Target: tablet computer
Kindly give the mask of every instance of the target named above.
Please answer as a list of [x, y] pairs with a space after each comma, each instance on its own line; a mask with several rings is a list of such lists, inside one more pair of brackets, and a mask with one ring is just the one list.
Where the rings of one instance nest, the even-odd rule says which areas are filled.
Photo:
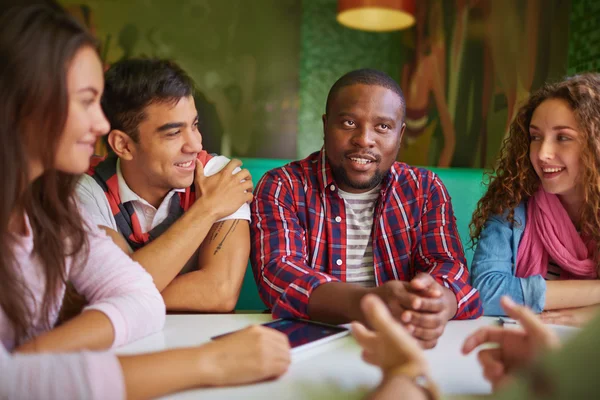
[[[262, 325], [279, 331], [287, 335], [289, 340], [292, 353], [326, 343], [335, 339], [348, 335], [350, 330], [342, 326], [331, 325], [302, 319], [279, 319], [262, 324]], [[212, 338], [213, 340], [234, 332], [230, 332], [223, 335], [216, 336]]]

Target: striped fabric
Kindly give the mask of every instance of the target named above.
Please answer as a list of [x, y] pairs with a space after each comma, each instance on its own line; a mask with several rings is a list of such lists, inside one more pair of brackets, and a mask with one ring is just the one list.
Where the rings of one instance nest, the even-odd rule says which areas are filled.
[[[116, 168], [117, 157], [113, 155], [106, 158], [102, 157], [92, 157], [90, 167], [87, 174], [93, 177], [105, 193], [119, 231], [126, 240], [133, 251], [140, 249], [146, 244], [159, 236], [169, 228], [195, 201], [195, 189], [193, 184], [183, 192], [176, 193], [171, 200], [167, 218], [148, 232], [143, 232], [137, 215], [131, 202], [122, 203], [120, 198]], [[203, 150], [197, 157], [204, 165], [213, 157]]]
[[342, 191], [338, 188], [338, 194], [344, 201], [345, 209], [347, 218], [346, 225], [346, 235], [347, 239], [346, 258], [347, 262], [346, 273], [346, 282], [356, 283], [366, 287], [371, 287], [375, 286], [375, 279], [373, 262], [372, 237], [373, 216], [376, 202], [379, 196], [380, 186], [380, 185], [367, 192], [355, 194]]
[[[307, 307], [312, 290], [324, 283], [336, 281], [347, 282], [347, 212], [322, 150], [304, 159], [270, 171], [258, 182], [251, 208], [251, 261], [260, 296], [276, 317], [295, 317], [308, 318]], [[406, 281], [411, 279], [419, 272], [429, 272], [435, 280], [456, 293], [458, 308], [456, 319], [477, 318], [482, 311], [478, 292], [470, 286], [464, 253], [457, 230], [449, 195], [439, 178], [432, 172], [395, 162], [383, 182], [374, 210], [372, 236], [374, 279], [377, 286], [392, 279]]]

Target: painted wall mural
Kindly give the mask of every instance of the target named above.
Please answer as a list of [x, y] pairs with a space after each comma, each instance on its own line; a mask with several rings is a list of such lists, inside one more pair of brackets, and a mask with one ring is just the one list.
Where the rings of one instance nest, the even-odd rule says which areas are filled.
[[171, 58], [178, 62], [195, 80], [198, 91], [196, 98], [205, 149], [209, 151], [237, 157], [272, 157], [295, 158], [296, 152], [300, 39], [301, 2], [296, 0], [179, 0], [175, 2], [163, 0], [61, 0], [69, 11], [87, 24], [102, 43], [101, 54], [107, 66], [119, 60], [136, 56]]
[[600, 71], [600, 30], [598, 24], [600, 17], [600, 2], [593, 0], [572, 0], [572, 8], [570, 16], [569, 47], [569, 60], [568, 73], [572, 74], [589, 71]]
[[415, 26], [402, 37], [406, 46], [411, 49], [407, 63], [402, 66], [401, 86], [405, 92], [407, 104], [407, 130], [399, 158], [411, 164], [477, 168], [492, 166], [508, 127], [522, 101], [533, 91], [546, 81], [559, 79], [566, 74], [570, 1], [529, 0], [525, 2], [518, 0], [429, 0], [417, 2], [417, 21]]
[[[492, 166], [511, 120], [522, 101], [545, 82], [560, 79], [567, 73], [568, 53], [574, 62], [581, 53], [588, 62], [597, 62], [596, 58], [569, 46], [569, 21], [572, 0], [421, 0], [417, 2], [417, 23], [412, 29], [393, 33], [367, 33], [342, 27], [335, 20], [337, 0], [181, 0], [176, 3], [159, 0], [61, 0], [93, 29], [103, 45], [102, 54], [107, 65], [122, 58], [141, 55], [174, 58], [191, 74], [199, 87], [198, 108], [202, 115], [205, 148], [231, 156], [286, 158], [301, 158], [320, 148], [323, 138], [321, 119], [328, 90], [338, 77], [351, 70], [368, 67], [383, 70], [399, 81], [405, 93], [407, 104], [407, 130], [398, 159], [415, 165], [478, 168]], [[591, 0], [574, 0], [574, 11], [582, 22], [589, 7], [596, 7]], [[575, 30], [580, 32], [599, 32], [586, 23]]]
[[477, 168], [492, 166], [516, 110], [529, 93], [547, 81], [561, 79], [567, 73], [567, 64], [570, 0], [421, 0], [417, 2], [417, 23], [412, 29], [390, 34], [359, 32], [342, 27], [335, 22], [336, 0], [312, 0], [303, 2], [302, 35], [302, 53], [300, 71], [300, 100], [298, 151], [301, 158], [322, 144], [322, 129], [320, 120], [328, 89], [339, 76], [351, 69], [369, 67], [381, 69], [397, 79], [404, 91], [407, 103], [407, 129], [398, 159], [414, 165]]

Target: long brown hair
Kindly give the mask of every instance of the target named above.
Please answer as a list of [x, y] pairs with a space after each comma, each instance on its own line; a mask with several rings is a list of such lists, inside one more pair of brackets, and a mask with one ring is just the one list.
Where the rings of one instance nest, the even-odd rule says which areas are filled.
[[[22, 268], [17, 264], [15, 254], [15, 234], [8, 229], [11, 219], [26, 213], [30, 221], [34, 243], [33, 256], [39, 259], [45, 279], [45, 290], [41, 306], [41, 320], [47, 328], [51, 328], [50, 314], [66, 278], [66, 257], [85, 261], [88, 249], [84, 223], [72, 198], [77, 177], [54, 170], [54, 160], [60, 138], [66, 123], [68, 112], [67, 72], [71, 61], [79, 49], [85, 46], [95, 47], [95, 41], [87, 31], [65, 13], [45, 6], [14, 7], [0, 18], [0, 155], [2, 191], [0, 198], [0, 306], [15, 330], [15, 344], [30, 336], [34, 317], [32, 305], [35, 301], [32, 291], [24, 282]], [[31, 183], [28, 157], [40, 158], [44, 173]]]
[[[600, 73], [587, 73], [568, 78], [558, 83], [547, 84], [533, 94], [519, 110], [515, 119], [511, 125], [508, 137], [504, 140], [496, 169], [488, 174], [489, 181], [488, 190], [478, 203], [470, 225], [472, 244], [476, 244], [487, 220], [491, 216], [507, 213], [508, 220], [514, 224], [514, 210], [519, 204], [533, 195], [539, 186], [540, 181], [530, 161], [529, 152], [530, 140], [529, 127], [534, 110], [546, 99], [561, 99], [567, 102], [572, 110], [580, 129], [582, 145], [582, 153], [581, 157], [582, 171], [578, 178], [583, 188], [584, 203], [580, 217], [582, 234], [600, 246]], [[597, 247], [595, 257], [599, 255]]]

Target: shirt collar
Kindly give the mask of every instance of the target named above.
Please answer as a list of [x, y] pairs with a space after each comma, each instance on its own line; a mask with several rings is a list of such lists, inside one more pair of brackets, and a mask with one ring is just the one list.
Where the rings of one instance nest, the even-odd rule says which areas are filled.
[[327, 188], [331, 186], [338, 187], [333, 177], [330, 166], [327, 160], [324, 146], [323, 146], [318, 156], [317, 161], [318, 182], [321, 187], [321, 190], [325, 190]]
[[[138, 201], [143, 203], [147, 205], [151, 205], [147, 201], [135, 193], [127, 184], [122, 174], [120, 166], [120, 159], [117, 159], [116, 169], [117, 173], [117, 178], [119, 191], [119, 195], [122, 203], [124, 204], [131, 201]], [[185, 192], [185, 188], [181, 189], [172, 189], [165, 197], [165, 199], [169, 199], [173, 193], [178, 192]]]

